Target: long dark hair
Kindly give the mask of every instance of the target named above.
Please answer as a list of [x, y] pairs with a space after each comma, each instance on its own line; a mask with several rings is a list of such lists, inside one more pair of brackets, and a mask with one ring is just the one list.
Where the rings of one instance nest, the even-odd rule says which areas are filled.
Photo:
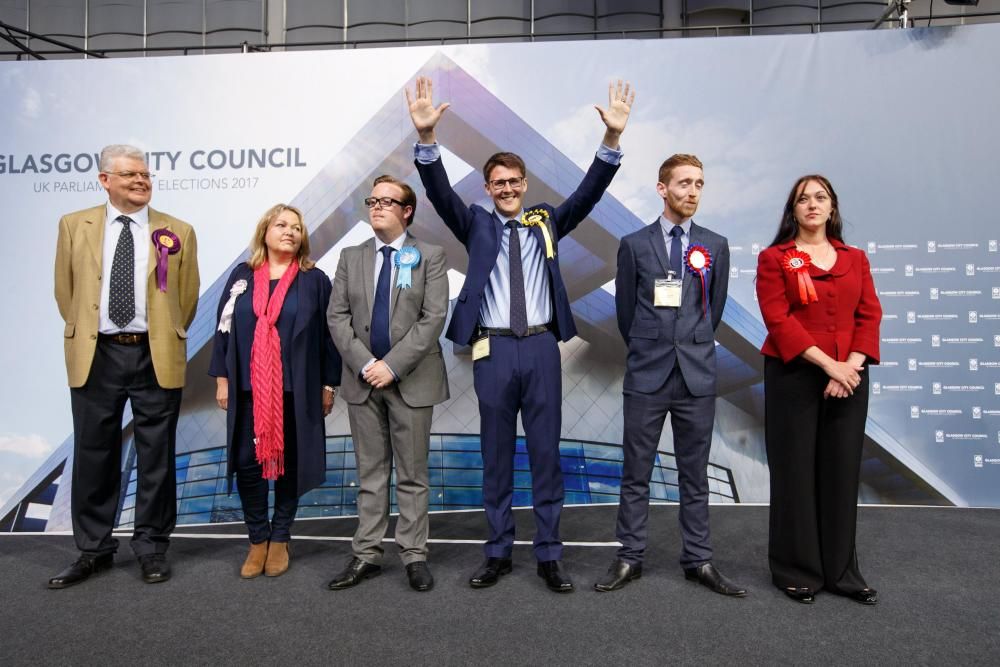
[[786, 202], [778, 230], [770, 246], [780, 245], [796, 237], [798, 229], [798, 224], [794, 216], [794, 210], [796, 202], [806, 184], [811, 181], [819, 183], [827, 192], [831, 198], [832, 208], [830, 219], [826, 223], [826, 234], [828, 238], [834, 239], [843, 243], [843, 224], [840, 214], [839, 201], [835, 191], [827, 178], [818, 174], [809, 174], [799, 178], [791, 189]]

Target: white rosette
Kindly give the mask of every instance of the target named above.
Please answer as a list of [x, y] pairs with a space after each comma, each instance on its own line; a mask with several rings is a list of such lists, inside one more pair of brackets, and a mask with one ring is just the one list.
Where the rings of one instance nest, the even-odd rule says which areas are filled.
[[248, 284], [245, 279], [240, 279], [233, 284], [230, 291], [230, 296], [222, 311], [218, 327], [218, 331], [225, 333], [231, 332], [231, 325], [237, 297], [246, 291]]

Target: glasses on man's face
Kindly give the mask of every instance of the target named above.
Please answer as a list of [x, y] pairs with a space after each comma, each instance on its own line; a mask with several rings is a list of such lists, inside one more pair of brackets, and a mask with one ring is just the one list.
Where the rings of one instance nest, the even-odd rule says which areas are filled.
[[375, 207], [377, 203], [380, 208], [386, 209], [389, 208], [394, 204], [404, 207], [404, 203], [390, 197], [382, 197], [380, 198], [371, 197], [364, 199], [365, 205], [370, 209]]
[[104, 172], [104, 173], [118, 176], [126, 180], [133, 180], [138, 179], [148, 181], [155, 177], [155, 174], [147, 171], [146, 172], [132, 171], [121, 171], [119, 172]]
[[489, 182], [490, 187], [494, 190], [503, 190], [507, 186], [514, 190], [520, 189], [522, 186], [524, 181], [524, 177], [514, 177], [514, 178], [490, 180]]

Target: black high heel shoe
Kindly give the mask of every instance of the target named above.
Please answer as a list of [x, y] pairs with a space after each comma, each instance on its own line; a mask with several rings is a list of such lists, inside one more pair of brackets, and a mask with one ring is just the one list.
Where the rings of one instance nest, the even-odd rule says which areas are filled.
[[876, 605], [878, 601], [877, 592], [875, 589], [867, 588], [862, 590], [851, 593], [848, 597], [861, 604], [871, 606]]
[[796, 601], [805, 604], [811, 604], [815, 602], [814, 591], [808, 588], [797, 588], [790, 587], [783, 589], [786, 595]]

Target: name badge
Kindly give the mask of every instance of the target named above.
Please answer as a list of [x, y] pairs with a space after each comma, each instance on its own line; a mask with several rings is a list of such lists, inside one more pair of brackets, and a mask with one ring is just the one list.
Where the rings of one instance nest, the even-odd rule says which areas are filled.
[[489, 336], [485, 336], [474, 341], [472, 347], [472, 357], [473, 361], [488, 357], [490, 353]]
[[654, 284], [653, 307], [671, 307], [678, 308], [681, 306], [682, 284], [682, 279], [677, 279], [668, 278], [666, 279], [656, 279]]

